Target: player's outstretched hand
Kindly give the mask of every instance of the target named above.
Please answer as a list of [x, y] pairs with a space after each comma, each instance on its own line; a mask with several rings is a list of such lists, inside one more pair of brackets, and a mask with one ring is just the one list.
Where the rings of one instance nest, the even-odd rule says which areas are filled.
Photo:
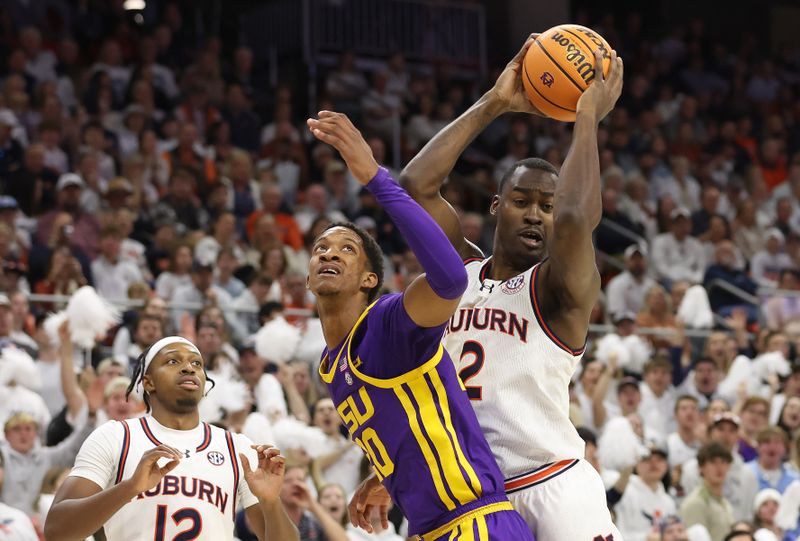
[[354, 176], [361, 184], [365, 185], [374, 177], [378, 170], [378, 164], [374, 158], [371, 149], [360, 132], [345, 114], [328, 111], [320, 111], [317, 119], [308, 119], [307, 124], [312, 133], [317, 139], [334, 147], [339, 152]]
[[588, 114], [597, 124], [614, 108], [615, 104], [621, 93], [623, 82], [623, 60], [617, 56], [616, 51], [611, 50], [611, 55], [609, 72], [607, 77], [603, 76], [602, 62], [603, 58], [601, 50], [595, 50], [595, 78], [579, 99], [577, 106], [577, 115]]
[[524, 90], [522, 82], [522, 66], [525, 55], [529, 48], [540, 34], [535, 33], [530, 35], [516, 55], [509, 62], [501, 73], [491, 91], [491, 95], [502, 102], [505, 112], [522, 112], [535, 114], [543, 116], [541, 112], [530, 102]]
[[[172, 447], [162, 444], [144, 453], [131, 478], [127, 480], [133, 491], [137, 494], [144, 492], [153, 488], [160, 482], [163, 477], [171, 471], [179, 464], [182, 455], [178, 450]], [[158, 461], [163, 458], [170, 460], [163, 466], [159, 468]]]
[[370, 533], [373, 533], [373, 528], [370, 521], [373, 509], [376, 508], [379, 510], [381, 522], [383, 528], [388, 528], [388, 512], [391, 502], [391, 498], [388, 492], [380, 482], [375, 474], [373, 473], [359, 485], [354, 494], [348, 507], [349, 511], [350, 520], [353, 526], [361, 528]]
[[280, 450], [268, 445], [251, 445], [251, 448], [255, 449], [258, 455], [258, 463], [256, 469], [252, 470], [247, 456], [243, 453], [239, 453], [243, 467], [245, 479], [253, 495], [263, 502], [270, 503], [277, 501], [284, 481], [285, 465], [285, 458], [280, 454]]

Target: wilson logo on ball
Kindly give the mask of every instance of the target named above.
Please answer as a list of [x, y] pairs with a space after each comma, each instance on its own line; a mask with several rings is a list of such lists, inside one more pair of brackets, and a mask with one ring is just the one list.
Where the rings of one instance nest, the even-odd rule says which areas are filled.
[[207, 454], [207, 458], [212, 465], [218, 466], [223, 464], [225, 460], [224, 456], [221, 452], [212, 451]]
[[554, 82], [554, 78], [552, 74], [548, 72], [543, 72], [540, 78], [543, 84], [548, 87], [551, 87]]

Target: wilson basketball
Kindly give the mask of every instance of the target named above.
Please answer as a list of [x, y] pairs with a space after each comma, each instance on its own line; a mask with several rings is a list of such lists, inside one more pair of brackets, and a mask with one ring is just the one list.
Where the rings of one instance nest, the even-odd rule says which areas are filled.
[[586, 27], [572, 24], [567, 24], [554, 27], [541, 34], [529, 48], [524, 59], [522, 69], [522, 79], [524, 88], [529, 99], [543, 114], [560, 121], [575, 121], [577, 103], [584, 90], [589, 86], [595, 77], [595, 64], [594, 51], [600, 49], [603, 53], [603, 73], [607, 76], [610, 66], [611, 48], [602, 36]]

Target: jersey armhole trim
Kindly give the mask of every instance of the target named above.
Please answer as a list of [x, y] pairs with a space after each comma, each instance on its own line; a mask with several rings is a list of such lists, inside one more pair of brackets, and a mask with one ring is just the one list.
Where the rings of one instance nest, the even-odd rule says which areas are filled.
[[482, 261], [485, 259], [482, 257], [468, 257], [470, 258], [466, 258], [462, 259], [464, 266], [470, 265], [468, 264], [475, 262]]
[[120, 421], [123, 427], [123, 438], [117, 470], [117, 474], [115, 480], [115, 485], [121, 483], [130, 445], [130, 430], [127, 421]]
[[236, 520], [236, 503], [238, 495], [239, 481], [240, 474], [238, 460], [232, 435], [228, 430], [225, 434], [228, 450], [230, 455], [234, 479], [232, 497], [232, 516], [235, 523]]
[[581, 348], [576, 350], [569, 347], [561, 340], [557, 336], [550, 328], [545, 321], [540, 309], [538, 301], [537, 286], [538, 272], [541, 267], [541, 262], [533, 268], [530, 283], [530, 297], [536, 319], [542, 329], [551, 341], [560, 348], [565, 351], [574, 356], [578, 356], [584, 353], [585, 349], [585, 343]]

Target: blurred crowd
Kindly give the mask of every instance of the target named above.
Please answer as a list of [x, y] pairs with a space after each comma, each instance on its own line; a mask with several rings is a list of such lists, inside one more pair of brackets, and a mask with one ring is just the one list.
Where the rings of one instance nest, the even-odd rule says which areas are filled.
[[[325, 342], [305, 282], [309, 243], [330, 223], [349, 219], [373, 234], [385, 253], [386, 290], [401, 291], [422, 269], [372, 195], [361, 189], [332, 148], [313, 140], [303, 121], [314, 112], [288, 79], [274, 86], [260, 57], [244, 45], [196, 35], [176, 4], [162, 3], [154, 24], [135, 25], [118, 2], [0, 0], [0, 292], [0, 501], [0, 518], [25, 533], [39, 527], [87, 432], [86, 410], [97, 411], [100, 422], [144, 413], [135, 393], [126, 399], [133, 364], [142, 351], [164, 335], [179, 334], [195, 341], [218, 388], [201, 403], [202, 418], [285, 450], [291, 464], [281, 499], [306, 540], [406, 539], [402, 514], [394, 509], [390, 528], [372, 536], [348, 527], [346, 501], [368, 470], [360, 450], [343, 435], [337, 413], [319, 381], [316, 365]], [[586, 443], [586, 456], [603, 476], [610, 506], [626, 541], [793, 540], [800, 537], [800, 103], [800, 51], [783, 46], [771, 56], [755, 34], [742, 34], [732, 47], [711, 38], [703, 19], [665, 30], [638, 16], [592, 20], [578, 12], [574, 21], [600, 31], [626, 61], [626, 79], [621, 102], [599, 128], [603, 218], [595, 239], [605, 289], [592, 316], [593, 332], [572, 388], [572, 419]], [[500, 67], [480, 79], [465, 79], [446, 65], [409, 64], [399, 52], [377, 64], [344, 50], [337, 64], [319, 74], [316, 108], [345, 112], [365, 134], [378, 162], [401, 165], [493, 84]], [[464, 236], [489, 254], [494, 223], [486, 211], [498, 181], [516, 160], [539, 155], [560, 167], [570, 144], [570, 125], [538, 117], [508, 115], [491, 124], [463, 155], [442, 192], [461, 214]], [[85, 284], [126, 309], [122, 323], [94, 351], [83, 351], [44, 329], [45, 317]], [[239, 539], [254, 539], [242, 515], [236, 525]]]

